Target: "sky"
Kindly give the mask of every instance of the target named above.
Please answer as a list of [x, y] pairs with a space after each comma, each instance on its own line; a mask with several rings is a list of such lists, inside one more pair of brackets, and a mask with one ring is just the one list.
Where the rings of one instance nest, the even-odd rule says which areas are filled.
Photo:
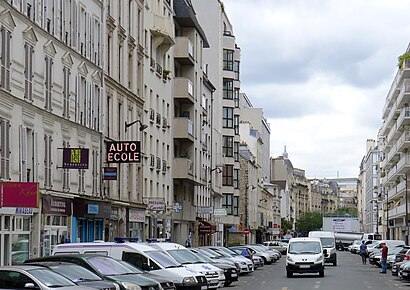
[[366, 139], [377, 139], [377, 134], [383, 123], [382, 112], [389, 89], [397, 72], [397, 58], [406, 51], [410, 40], [410, 1], [406, 0], [223, 0], [225, 10], [232, 25], [237, 44], [241, 49], [241, 89], [250, 99], [254, 107], [262, 107], [271, 129], [271, 157], [281, 156], [285, 146], [294, 167], [304, 169], [308, 178], [358, 177], [360, 163], [366, 152]]

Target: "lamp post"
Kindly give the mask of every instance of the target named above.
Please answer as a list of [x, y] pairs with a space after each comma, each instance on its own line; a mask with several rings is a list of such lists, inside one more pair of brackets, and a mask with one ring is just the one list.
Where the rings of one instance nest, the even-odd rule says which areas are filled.
[[[249, 194], [248, 192], [251, 187], [253, 191], [256, 187], [254, 185], [251, 185], [247, 186], [245, 194], [245, 224], [244, 229], [249, 229]], [[248, 238], [249, 234], [246, 234], [245, 237], [245, 244], [248, 244]]]

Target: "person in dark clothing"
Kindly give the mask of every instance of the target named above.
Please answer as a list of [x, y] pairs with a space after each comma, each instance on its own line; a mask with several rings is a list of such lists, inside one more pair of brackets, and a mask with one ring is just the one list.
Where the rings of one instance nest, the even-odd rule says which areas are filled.
[[387, 272], [387, 263], [388, 249], [387, 245], [384, 243], [382, 243], [382, 246], [381, 257], [382, 271], [380, 273], [386, 274]]
[[365, 266], [367, 262], [367, 254], [368, 256], [367, 245], [366, 246], [365, 241], [363, 240], [361, 245], [360, 246], [360, 254], [362, 258], [362, 262]]

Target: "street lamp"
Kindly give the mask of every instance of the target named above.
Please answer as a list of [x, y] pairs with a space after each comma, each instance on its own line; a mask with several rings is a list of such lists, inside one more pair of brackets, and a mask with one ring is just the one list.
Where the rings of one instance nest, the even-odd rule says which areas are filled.
[[148, 129], [148, 125], [144, 124], [139, 120], [136, 120], [130, 123], [125, 122], [125, 132], [127, 132], [127, 128], [137, 123], [139, 123], [140, 124], [139, 131], [142, 131], [146, 129], [147, 127]]
[[[254, 185], [250, 185], [246, 187], [245, 198], [245, 224], [244, 228], [248, 229], [249, 227], [249, 213], [248, 209], [249, 205], [249, 196], [248, 191], [251, 187], [253, 191], [256, 187]], [[248, 235], [245, 235], [245, 244], [248, 244]]]

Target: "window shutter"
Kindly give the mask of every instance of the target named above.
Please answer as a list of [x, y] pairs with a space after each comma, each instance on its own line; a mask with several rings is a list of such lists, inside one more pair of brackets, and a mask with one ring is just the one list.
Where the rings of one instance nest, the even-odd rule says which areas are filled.
[[80, 82], [79, 75], [77, 75], [75, 81], [75, 122], [78, 122], [79, 124], [79, 92]]
[[26, 182], [27, 180], [27, 129], [25, 126], [21, 126], [20, 129], [20, 181], [22, 182]]
[[33, 132], [33, 180], [34, 182], [38, 182], [38, 174], [39, 168], [38, 170], [39, 165], [38, 158], [38, 138], [38, 134], [37, 132]]
[[4, 179], [5, 177], [5, 152], [6, 148], [5, 129], [5, 122], [4, 120], [0, 118], [0, 179]]
[[5, 133], [5, 173], [5, 177], [6, 179], [10, 179], [10, 153], [11, 155], [10, 146], [10, 122], [6, 120], [4, 121]]
[[51, 187], [53, 186], [52, 181], [52, 163], [53, 165], [52, 158], [52, 136], [48, 136], [49, 140], [48, 145], [48, 152], [49, 156], [48, 157], [49, 162], [48, 166], [49, 184], [50, 188]]
[[48, 137], [46, 134], [44, 137], [44, 155], [44, 170], [45, 168], [44, 175], [44, 186], [47, 187], [48, 187], [49, 182], [48, 173], [48, 155], [49, 157], [48, 150]]
[[4, 87], [6, 90], [10, 90], [10, 52], [11, 54], [10, 48], [10, 44], [11, 34], [10, 32], [6, 30], [6, 34], [5, 39], [6, 43], [5, 60], [5, 85]]
[[27, 99], [28, 99], [28, 72], [29, 54], [29, 47], [26, 43], [24, 46], [24, 54], [25, 52], [24, 61], [24, 73], [25, 83], [24, 98]]
[[5, 67], [6, 55], [5, 57], [6, 49], [6, 39], [5, 41], [6, 35], [5, 30], [3, 26], [0, 30], [0, 34], [1, 48], [0, 46], [1, 51], [0, 58], [0, 87], [4, 88], [5, 86]]

